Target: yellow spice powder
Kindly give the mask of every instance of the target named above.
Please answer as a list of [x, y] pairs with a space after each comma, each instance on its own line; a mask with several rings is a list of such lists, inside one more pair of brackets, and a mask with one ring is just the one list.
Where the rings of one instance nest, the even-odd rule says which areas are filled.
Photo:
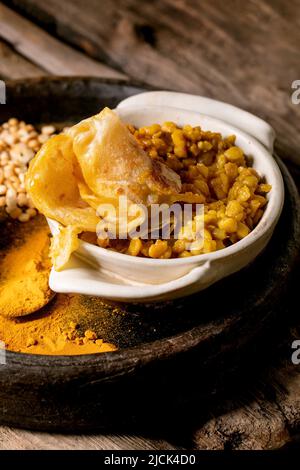
[[102, 340], [94, 330], [100, 315], [106, 305], [100, 299], [77, 295], [54, 294], [48, 287], [48, 279], [50, 270], [49, 249], [49, 228], [43, 216], [38, 216], [24, 224], [20, 222], [4, 219], [1, 225], [0, 238], [0, 339], [5, 344], [5, 348], [12, 351], [34, 354], [64, 355], [89, 354], [116, 350], [115, 346]]

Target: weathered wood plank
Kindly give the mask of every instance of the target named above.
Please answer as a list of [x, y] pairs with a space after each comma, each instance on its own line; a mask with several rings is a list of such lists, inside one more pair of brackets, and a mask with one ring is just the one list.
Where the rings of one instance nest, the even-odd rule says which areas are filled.
[[6, 79], [17, 79], [27, 77], [34, 77], [47, 74], [46, 72], [41, 68], [33, 64], [18, 54], [8, 45], [4, 42], [0, 40], [0, 77]]
[[278, 149], [282, 155], [300, 163], [300, 136], [297, 130], [300, 120], [300, 107], [291, 103], [291, 83], [299, 77], [300, 50], [299, 1], [293, 0], [287, 3], [283, 0], [252, 0], [248, 2], [233, 0], [154, 0], [150, 3], [136, 0], [100, 0], [87, 0], [83, 8], [81, 0], [66, 1], [54, 0], [13, 0], [9, 3], [22, 9], [59, 35], [94, 57], [115, 65], [129, 75], [157, 87], [183, 90], [217, 98], [245, 108], [268, 120], [274, 127], [278, 136]]
[[[194, 435], [195, 444], [198, 449], [221, 450], [225, 449], [242, 450], [264, 450], [277, 449], [292, 441], [299, 428], [300, 418], [300, 368], [288, 363], [282, 363], [280, 367], [271, 369], [259, 385], [249, 390], [247, 399], [242, 395], [237, 399], [220, 404], [214, 411], [212, 416]], [[248, 400], [251, 395], [252, 400]]]
[[55, 39], [41, 29], [19, 15], [5, 6], [0, 4], [0, 36], [13, 45], [17, 51], [48, 72], [52, 74], [61, 75], [83, 75], [107, 77], [124, 78], [124, 74], [120, 73], [113, 69], [90, 58]]
[[158, 440], [128, 435], [99, 435], [95, 434], [83, 435], [72, 435], [34, 432], [6, 427], [0, 427], [0, 450], [113, 450], [175, 450], [180, 449], [163, 440]]
[[[259, 355], [260, 363], [253, 363], [253, 370], [247, 362], [240, 371], [238, 380], [233, 382], [230, 390], [216, 401], [210, 410], [210, 414], [194, 434], [194, 441], [197, 449], [267, 450], [280, 448], [293, 443], [299, 448], [300, 404], [300, 380], [299, 349], [294, 346], [294, 341], [299, 341], [300, 335], [299, 319], [296, 311], [291, 311], [284, 322], [266, 338], [265, 343]], [[296, 298], [297, 280], [299, 276], [299, 264], [298, 268], [294, 268], [294, 280], [289, 300], [290, 310], [295, 304]]]

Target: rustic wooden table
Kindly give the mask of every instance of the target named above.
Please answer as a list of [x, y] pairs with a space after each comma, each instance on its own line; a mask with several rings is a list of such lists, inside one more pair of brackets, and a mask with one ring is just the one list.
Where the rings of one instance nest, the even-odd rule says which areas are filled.
[[[156, 0], [149, 2], [134, 0], [66, 0], [62, 2], [58, 0], [7, 0], [0, 4], [0, 78], [5, 80], [46, 75], [84, 75], [131, 78], [159, 87], [196, 93], [226, 101], [252, 111], [272, 124], [277, 134], [276, 150], [287, 162], [297, 181], [300, 175], [297, 166], [300, 161], [300, 138], [298, 128], [300, 121], [300, 106], [292, 103], [292, 82], [300, 78], [300, 0], [251, 0], [247, 2], [240, 0]], [[243, 394], [234, 400], [225, 400], [212, 412], [211, 419], [196, 430], [178, 430], [177, 437], [164, 436], [104, 435], [56, 435], [5, 428], [0, 428], [0, 449], [141, 449], [222, 448], [226, 447], [255, 449], [279, 447], [292, 440], [297, 441], [300, 423], [300, 370], [289, 361], [287, 353], [277, 365], [268, 369], [268, 392], [258, 383], [251, 392], [252, 399], [245, 399]], [[289, 339], [300, 337], [298, 324], [291, 330]]]

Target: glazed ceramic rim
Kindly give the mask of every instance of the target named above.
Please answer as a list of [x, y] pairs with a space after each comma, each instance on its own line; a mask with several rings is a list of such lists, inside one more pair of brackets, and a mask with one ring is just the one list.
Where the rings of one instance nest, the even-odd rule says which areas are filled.
[[[80, 246], [94, 258], [104, 257], [116, 260], [127, 260], [132, 264], [142, 265], [169, 266], [193, 265], [208, 261], [230, 257], [248, 248], [267, 233], [274, 228], [280, 216], [284, 200], [284, 188], [282, 176], [279, 168], [271, 153], [257, 140], [243, 131], [220, 119], [215, 118], [205, 114], [173, 107], [161, 106], [130, 106], [126, 107], [118, 108], [115, 111], [122, 116], [125, 112], [142, 112], [146, 114], [155, 110], [158, 112], [162, 107], [164, 111], [175, 112], [184, 116], [191, 116], [195, 118], [204, 119], [212, 124], [209, 130], [214, 130], [214, 125], [216, 127], [220, 126], [227, 129], [227, 135], [235, 134], [237, 138], [241, 138], [248, 141], [260, 156], [252, 155], [253, 161], [257, 158], [263, 158], [268, 164], [268, 169], [265, 175], [267, 180], [272, 173], [273, 179], [272, 189], [268, 196], [268, 203], [261, 219], [255, 228], [245, 237], [232, 245], [217, 251], [205, 254], [201, 254], [185, 258], [159, 259], [145, 258], [137, 257], [103, 248], [84, 241], [80, 239]], [[59, 223], [52, 219], [48, 219], [52, 227], [59, 228]]]

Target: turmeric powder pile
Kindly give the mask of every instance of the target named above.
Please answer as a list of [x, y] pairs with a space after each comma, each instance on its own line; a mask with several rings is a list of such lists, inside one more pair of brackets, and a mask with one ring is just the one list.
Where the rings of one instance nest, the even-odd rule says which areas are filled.
[[50, 238], [48, 226], [44, 217], [38, 215], [25, 224], [5, 218], [1, 223], [0, 229], [0, 340], [4, 343], [7, 350], [32, 354], [63, 355], [89, 354], [116, 350], [115, 346], [99, 337], [97, 333], [101, 316], [106, 307], [101, 299], [77, 295], [55, 294], [48, 288], [48, 279], [50, 270], [49, 251]]
[[52, 298], [54, 294], [48, 286], [48, 282], [51, 265], [48, 255], [49, 247], [49, 233], [43, 217], [39, 215], [36, 219], [24, 224], [15, 221], [7, 220], [2, 235], [2, 239], [6, 234], [5, 245], [0, 251], [0, 314], [9, 317], [16, 317], [32, 313], [40, 309]]
[[[97, 333], [92, 328], [96, 327], [95, 315], [89, 311], [85, 296], [76, 295], [58, 294], [54, 298], [49, 304], [39, 311], [32, 315], [11, 319], [0, 316], [0, 339], [5, 343], [5, 348], [11, 351], [34, 354], [59, 355], [66, 355], [87, 354], [112, 351], [117, 349], [114, 345], [104, 341], [98, 337]], [[94, 298], [92, 302], [98, 304], [99, 312], [103, 307], [101, 299]]]

